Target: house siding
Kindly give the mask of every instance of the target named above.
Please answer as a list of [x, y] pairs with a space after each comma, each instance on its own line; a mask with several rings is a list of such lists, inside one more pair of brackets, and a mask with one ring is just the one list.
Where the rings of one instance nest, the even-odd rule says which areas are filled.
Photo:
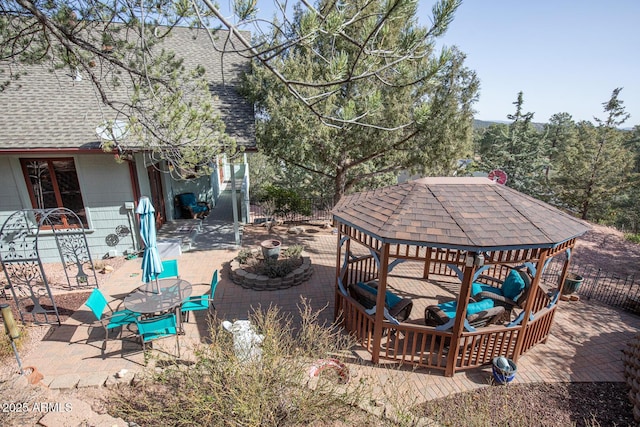
[[[135, 249], [133, 239], [137, 236], [134, 211], [125, 209], [125, 202], [133, 202], [133, 189], [127, 164], [117, 164], [111, 156], [101, 154], [73, 155], [89, 225], [86, 233], [92, 259], [101, 259], [115, 249], [120, 256], [126, 251]], [[19, 164], [19, 156], [0, 156], [0, 219], [3, 224], [10, 215], [19, 210], [32, 208]], [[38, 244], [41, 259], [45, 262], [58, 262], [60, 258], [52, 232], [44, 230], [40, 233]], [[129, 234], [121, 233], [125, 226]], [[113, 243], [117, 241], [112, 247], [106, 241]]]

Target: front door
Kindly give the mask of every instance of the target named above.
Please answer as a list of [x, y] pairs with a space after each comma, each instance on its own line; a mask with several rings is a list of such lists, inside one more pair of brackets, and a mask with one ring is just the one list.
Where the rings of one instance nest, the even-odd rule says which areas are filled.
[[166, 220], [166, 214], [164, 195], [162, 184], [162, 176], [161, 172], [157, 170], [155, 166], [151, 165], [147, 169], [151, 191], [151, 200], [156, 212], [156, 228], [159, 229]]

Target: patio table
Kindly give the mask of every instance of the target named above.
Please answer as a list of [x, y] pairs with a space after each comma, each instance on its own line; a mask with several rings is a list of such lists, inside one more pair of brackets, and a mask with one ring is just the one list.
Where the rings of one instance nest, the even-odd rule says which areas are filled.
[[151, 314], [167, 312], [175, 310], [178, 327], [181, 331], [182, 326], [180, 306], [183, 300], [191, 295], [192, 291], [192, 287], [191, 283], [185, 280], [177, 278], [158, 279], [158, 285], [161, 291], [158, 294], [155, 281], [150, 282], [138, 288], [125, 297], [124, 302], [124, 306], [129, 310], [143, 314]]

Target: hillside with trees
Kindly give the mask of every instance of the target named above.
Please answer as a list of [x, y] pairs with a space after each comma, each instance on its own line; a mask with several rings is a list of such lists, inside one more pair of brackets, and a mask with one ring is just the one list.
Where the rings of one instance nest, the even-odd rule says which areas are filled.
[[640, 153], [640, 126], [635, 126], [631, 131], [620, 129], [629, 118], [620, 95], [622, 88], [613, 90], [610, 100], [603, 103], [602, 116], [591, 121], [574, 121], [571, 115], [565, 112], [555, 114], [541, 130], [536, 129], [531, 122], [534, 113], [524, 112], [524, 97], [520, 92], [515, 104], [515, 113], [509, 116], [510, 124], [495, 123], [483, 128], [477, 128], [474, 134], [474, 143], [476, 159], [470, 170], [488, 172], [494, 169], [501, 169], [508, 174], [507, 185], [571, 212], [583, 219], [615, 226], [638, 234], [640, 213], [639, 193]]

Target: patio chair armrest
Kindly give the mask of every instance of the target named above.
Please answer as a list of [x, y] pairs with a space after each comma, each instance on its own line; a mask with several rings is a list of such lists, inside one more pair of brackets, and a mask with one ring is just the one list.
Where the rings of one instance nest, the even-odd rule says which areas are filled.
[[492, 276], [486, 275], [479, 275], [477, 279], [478, 281], [483, 280], [490, 282], [498, 283], [498, 284], [502, 285], [504, 282], [504, 280], [496, 278]]
[[391, 308], [389, 310], [389, 314], [393, 317], [397, 319], [398, 321], [403, 322], [407, 320], [410, 316], [412, 310], [413, 304], [413, 300], [406, 298], [404, 298], [401, 300]]
[[431, 305], [426, 307], [424, 312], [425, 320], [425, 324], [428, 326], [438, 326], [444, 324], [451, 319], [447, 316], [444, 312], [438, 305]]
[[212, 298], [202, 296], [198, 296], [194, 297], [193, 296], [183, 300], [181, 304], [186, 304], [192, 302], [202, 302], [206, 301], [211, 303], [212, 304], [214, 303], [214, 299]]
[[519, 304], [515, 301], [502, 295], [500, 295], [490, 291], [482, 291], [473, 297], [478, 301], [485, 299], [491, 299], [497, 304], [510, 308], [517, 306]]
[[112, 327], [135, 323], [137, 319], [141, 316], [141, 313], [136, 312], [126, 309], [122, 310], [116, 311], [108, 315], [103, 316], [100, 320], [106, 328], [111, 325]]
[[467, 321], [468, 319], [470, 325], [474, 327], [482, 327], [497, 323], [501, 321], [505, 314], [506, 309], [502, 306], [496, 306], [491, 308], [477, 313], [472, 315], [467, 316]]

